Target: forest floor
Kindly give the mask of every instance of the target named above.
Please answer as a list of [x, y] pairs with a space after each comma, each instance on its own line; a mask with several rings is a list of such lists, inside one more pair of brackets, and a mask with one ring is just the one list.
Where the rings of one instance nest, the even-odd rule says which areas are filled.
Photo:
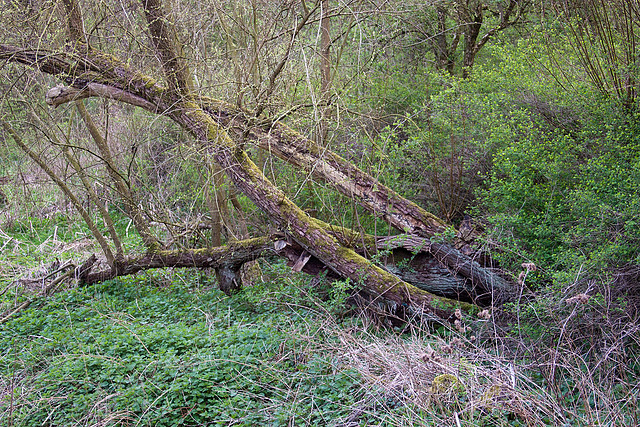
[[[366, 312], [345, 304], [350, 288], [344, 284], [331, 287], [294, 272], [281, 263], [262, 262], [262, 281], [229, 298], [217, 289], [214, 276], [205, 271], [158, 270], [82, 288], [66, 286], [44, 293], [41, 279], [69, 259], [79, 263], [96, 250], [85, 229], [62, 214], [48, 218], [6, 222], [0, 234], [0, 315], [0, 424], [4, 426], [122, 426], [231, 425], [440, 426], [637, 425], [636, 397], [621, 386], [606, 403], [596, 398], [584, 401], [584, 387], [598, 387], [585, 368], [582, 376], [555, 374], [559, 381], [551, 388], [545, 373], [549, 368], [533, 360], [519, 359], [500, 345], [502, 327], [492, 319], [463, 319], [456, 329], [411, 323], [397, 326], [370, 308]], [[570, 367], [559, 364], [554, 369], [571, 371]], [[30, 305], [10, 315], [27, 300]], [[136, 245], [136, 235], [127, 244]]]

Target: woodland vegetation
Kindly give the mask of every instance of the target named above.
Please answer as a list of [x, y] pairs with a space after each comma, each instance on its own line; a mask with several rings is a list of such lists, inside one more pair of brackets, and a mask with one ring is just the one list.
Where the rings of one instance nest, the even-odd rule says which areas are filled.
[[562, 0], [340, 1], [245, 1], [201, 2], [45, 0], [6, 2], [0, 10], [0, 247], [0, 421], [13, 425], [638, 425], [640, 250], [640, 119], [638, 113], [639, 1]]

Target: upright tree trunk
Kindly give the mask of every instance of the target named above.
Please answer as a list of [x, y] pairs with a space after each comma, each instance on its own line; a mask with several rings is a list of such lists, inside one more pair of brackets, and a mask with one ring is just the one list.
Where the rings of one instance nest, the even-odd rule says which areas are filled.
[[482, 10], [483, 6], [481, 2], [478, 2], [475, 7], [467, 2], [467, 5], [459, 9], [460, 19], [460, 23], [462, 27], [462, 32], [464, 36], [463, 63], [463, 78], [467, 78], [474, 64], [475, 58], [479, 49], [477, 42], [484, 18]]
[[331, 45], [329, 7], [329, 0], [322, 0], [321, 9], [322, 16], [320, 30], [321, 34], [320, 51], [320, 64], [321, 84], [320, 93], [321, 93], [319, 106], [320, 114], [318, 126], [318, 132], [316, 142], [322, 145], [326, 144], [328, 133], [328, 117], [330, 109], [329, 105], [330, 101], [331, 73], [330, 49]]
[[[449, 29], [447, 23], [447, 19], [449, 15], [446, 7], [440, 4], [436, 6], [437, 24], [437, 29], [436, 34], [432, 36], [433, 40], [432, 44], [436, 60], [436, 68], [440, 70], [446, 70], [449, 74], [453, 75], [455, 64], [455, 60], [454, 56], [457, 49], [460, 29]], [[453, 32], [451, 44], [448, 41], [448, 36], [450, 32]]]

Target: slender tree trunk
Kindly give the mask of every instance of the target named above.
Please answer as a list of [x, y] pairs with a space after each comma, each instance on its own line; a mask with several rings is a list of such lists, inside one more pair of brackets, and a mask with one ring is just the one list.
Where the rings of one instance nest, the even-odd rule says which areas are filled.
[[211, 247], [222, 246], [222, 241], [223, 227], [228, 218], [225, 218], [223, 213], [222, 204], [226, 202], [223, 195], [222, 184], [222, 174], [218, 166], [209, 162], [208, 167], [208, 174], [205, 186], [205, 192], [204, 194], [211, 218]]
[[86, 223], [95, 239], [99, 244], [106, 258], [113, 265], [115, 258], [108, 243], [97, 227], [95, 223], [78, 198], [73, 193], [66, 184], [47, 164], [41, 157], [27, 146], [17, 132], [5, 121], [1, 121], [2, 126], [7, 133], [11, 136], [19, 147], [52, 179], [69, 199], [74, 207]]
[[92, 137], [105, 164], [107, 172], [114, 184], [116, 189], [122, 200], [126, 210], [136, 229], [142, 238], [145, 245], [149, 250], [156, 250], [160, 245], [158, 240], [152, 233], [144, 213], [139, 207], [134, 194], [131, 190], [130, 186], [119, 171], [111, 153], [111, 149], [92, 119], [81, 100], [74, 101], [77, 109]]
[[467, 4], [459, 9], [460, 19], [460, 24], [463, 28], [462, 32], [464, 37], [463, 62], [463, 78], [467, 78], [474, 64], [475, 58], [479, 49], [477, 42], [478, 37], [483, 24], [484, 16], [483, 17], [482, 3], [478, 2], [475, 6], [467, 2]]
[[321, 7], [322, 15], [320, 29], [321, 36], [320, 47], [320, 64], [321, 84], [320, 93], [321, 93], [319, 106], [320, 114], [318, 125], [318, 132], [316, 142], [321, 145], [325, 145], [327, 141], [328, 131], [328, 119], [330, 108], [331, 68], [330, 49], [331, 45], [329, 7], [329, 0], [322, 0]]
[[[437, 5], [436, 8], [437, 22], [438, 22], [436, 34], [431, 37], [433, 39], [432, 44], [436, 60], [436, 68], [442, 70], [446, 70], [449, 74], [453, 75], [455, 64], [455, 60], [454, 56], [458, 46], [460, 29], [448, 29], [447, 21], [449, 14], [447, 8], [442, 5]], [[452, 32], [451, 43], [448, 42], [450, 32]]]

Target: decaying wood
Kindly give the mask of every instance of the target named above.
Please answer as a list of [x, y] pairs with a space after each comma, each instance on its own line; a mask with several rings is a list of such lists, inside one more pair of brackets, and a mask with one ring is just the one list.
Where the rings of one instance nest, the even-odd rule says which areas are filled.
[[[504, 302], [513, 297], [512, 288], [509, 282], [503, 278], [496, 272], [490, 272], [476, 264], [485, 274], [492, 273], [493, 279], [490, 286], [486, 287], [474, 282], [468, 277], [450, 269], [433, 256], [431, 246], [436, 246], [441, 249], [443, 245], [456, 251], [447, 245], [432, 243], [427, 239], [405, 235], [375, 239], [377, 247], [356, 245], [356, 251], [363, 254], [367, 252], [372, 253], [378, 252], [378, 264], [385, 270], [395, 275], [404, 281], [420, 289], [436, 295], [486, 306]], [[294, 270], [313, 275], [324, 274], [331, 278], [337, 279], [341, 276], [335, 274], [318, 259], [308, 254], [302, 247], [292, 241], [282, 240], [275, 243], [276, 252], [287, 259]], [[467, 266], [462, 269], [472, 267]]]
[[[115, 267], [103, 271], [89, 272], [90, 268], [96, 261], [95, 256], [90, 258], [76, 270], [76, 275], [82, 284], [96, 283], [122, 276], [130, 275], [144, 270], [160, 268], [183, 268], [216, 269], [223, 278], [220, 282], [220, 288], [229, 295], [242, 285], [239, 272], [243, 264], [265, 257], [281, 256], [287, 260], [294, 271], [301, 271], [314, 276], [323, 275], [330, 279], [341, 279], [340, 275], [335, 272], [297, 243], [283, 234], [275, 234], [271, 236], [231, 242], [226, 245], [213, 248], [161, 251], [118, 260]], [[382, 238], [378, 240], [383, 255], [379, 259], [381, 268], [396, 275], [401, 279], [425, 291], [437, 295], [475, 303], [481, 305], [489, 305], [493, 301], [484, 294], [484, 290], [473, 287], [468, 279], [454, 274], [441, 264], [426, 250], [426, 246], [419, 248], [411, 247], [415, 240], [393, 239]]]
[[[199, 268], [222, 269], [235, 272], [239, 271], [242, 265], [250, 261], [275, 253], [274, 246], [275, 236], [265, 237], [231, 242], [221, 247], [184, 250], [161, 250], [151, 253], [127, 257], [123, 259], [117, 260], [115, 268], [89, 273], [80, 281], [84, 284], [96, 283], [122, 276], [130, 275], [145, 270], [159, 268]], [[232, 288], [227, 290], [231, 292]]]
[[[299, 254], [293, 265], [304, 271], [312, 265], [313, 258], [340, 277], [348, 278], [375, 298], [385, 298], [418, 310], [426, 311], [441, 319], [451, 318], [454, 309], [461, 304], [452, 299], [440, 297], [411, 285], [393, 272], [376, 265], [336, 237], [326, 225], [308, 216], [279, 189], [270, 182], [249, 158], [241, 145], [229, 136], [239, 128], [233, 124], [242, 123], [243, 140], [247, 134], [268, 151], [316, 174], [369, 210], [400, 230], [422, 236], [431, 236], [444, 230], [445, 223], [401, 197], [345, 160], [296, 133], [278, 121], [259, 124], [247, 115], [211, 107], [212, 102], [192, 93], [190, 72], [182, 63], [173, 41], [170, 21], [163, 18], [159, 0], [144, 2], [152, 44], [162, 62], [168, 84], [168, 89], [114, 58], [93, 49], [84, 49], [77, 45], [74, 53], [19, 49], [0, 45], [0, 59], [22, 63], [58, 77], [67, 85], [80, 92], [73, 96], [61, 89], [49, 97], [54, 104], [59, 100], [98, 95], [129, 102], [170, 118], [192, 134], [199, 143], [208, 150], [233, 183], [267, 215], [293, 241], [309, 254]], [[462, 276], [474, 286], [480, 285], [491, 290], [495, 279], [489, 271], [479, 273], [475, 264], [463, 254], [453, 252], [447, 247], [430, 245], [430, 254], [452, 274]], [[171, 257], [153, 245], [145, 265], [167, 263]], [[223, 266], [229, 279], [224, 286], [231, 291], [236, 285], [233, 268]], [[126, 264], [126, 268], [135, 269], [135, 262]], [[119, 267], [112, 270], [119, 276], [123, 271]]]

